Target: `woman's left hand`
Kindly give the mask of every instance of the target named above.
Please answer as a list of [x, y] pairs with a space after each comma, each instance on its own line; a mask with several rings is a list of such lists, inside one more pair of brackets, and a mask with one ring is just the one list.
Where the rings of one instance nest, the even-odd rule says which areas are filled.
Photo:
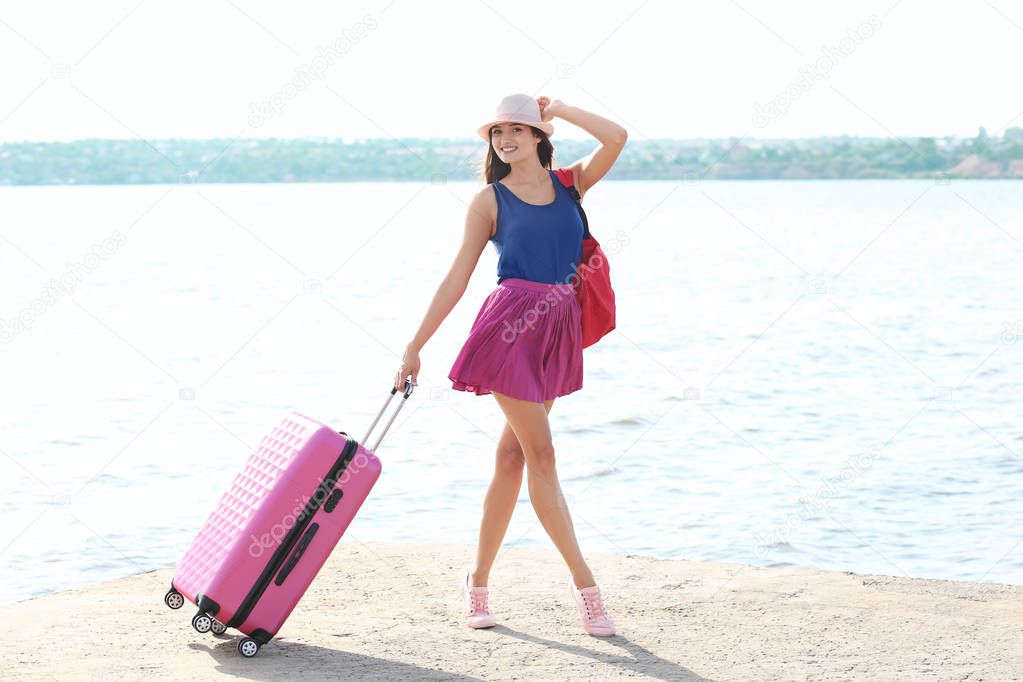
[[541, 115], [541, 121], [548, 122], [557, 115], [558, 110], [563, 106], [563, 103], [557, 99], [552, 100], [546, 96], [542, 96], [537, 98], [538, 103]]

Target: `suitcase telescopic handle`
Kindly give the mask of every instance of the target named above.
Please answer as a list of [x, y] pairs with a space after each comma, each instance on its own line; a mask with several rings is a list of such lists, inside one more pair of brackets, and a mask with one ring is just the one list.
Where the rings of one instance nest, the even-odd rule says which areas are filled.
[[[402, 399], [384, 426], [374, 445], [368, 449], [375, 453], [378, 447], [392, 424], [413, 390], [413, 386], [411, 378], [406, 378]], [[368, 442], [370, 435], [373, 431], [387, 407], [397, 392], [397, 388], [393, 386], [384, 404], [374, 419], [362, 441], [364, 444]]]

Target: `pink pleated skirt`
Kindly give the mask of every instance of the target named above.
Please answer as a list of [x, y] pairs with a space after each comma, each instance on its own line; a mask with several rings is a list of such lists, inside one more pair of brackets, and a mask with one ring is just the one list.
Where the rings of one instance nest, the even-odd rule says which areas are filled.
[[566, 395], [582, 388], [583, 368], [581, 309], [570, 284], [551, 284], [516, 278], [505, 278], [485, 299], [468, 335], [448, 374], [453, 389], [485, 395], [494, 391], [519, 399], [538, 402]]

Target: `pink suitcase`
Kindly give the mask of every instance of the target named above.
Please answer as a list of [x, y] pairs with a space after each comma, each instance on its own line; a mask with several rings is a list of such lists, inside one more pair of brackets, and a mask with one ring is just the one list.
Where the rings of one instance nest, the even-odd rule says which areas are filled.
[[174, 610], [182, 607], [186, 598], [199, 607], [191, 623], [198, 632], [220, 634], [233, 627], [246, 635], [237, 646], [242, 656], [251, 657], [278, 632], [351, 522], [379, 476], [382, 466], [374, 453], [413, 389], [408, 379], [402, 397], [371, 449], [364, 446], [397, 390], [393, 388], [362, 442], [295, 411], [288, 415], [263, 440], [214, 509], [179, 564], [164, 603]]

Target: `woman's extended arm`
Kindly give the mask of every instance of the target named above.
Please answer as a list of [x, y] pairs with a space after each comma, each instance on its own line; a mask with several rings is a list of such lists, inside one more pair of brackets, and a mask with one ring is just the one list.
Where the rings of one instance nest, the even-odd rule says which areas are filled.
[[490, 237], [492, 226], [491, 214], [489, 202], [495, 201], [492, 188], [488, 185], [475, 195], [467, 211], [462, 244], [448, 272], [440, 284], [416, 333], [406, 347], [401, 365], [395, 376], [394, 388], [403, 391], [405, 379], [410, 376], [414, 386], [419, 384], [417, 380], [420, 369], [419, 352], [461, 298], [483, 250]]
[[542, 120], [547, 121], [554, 117], [561, 118], [582, 128], [592, 135], [602, 144], [588, 156], [577, 161], [570, 166], [576, 179], [577, 190], [582, 195], [608, 172], [618, 157], [627, 140], [628, 134], [626, 129], [618, 124], [597, 114], [564, 103], [556, 99], [552, 101], [545, 97], [541, 97], [537, 99], [540, 106]]

